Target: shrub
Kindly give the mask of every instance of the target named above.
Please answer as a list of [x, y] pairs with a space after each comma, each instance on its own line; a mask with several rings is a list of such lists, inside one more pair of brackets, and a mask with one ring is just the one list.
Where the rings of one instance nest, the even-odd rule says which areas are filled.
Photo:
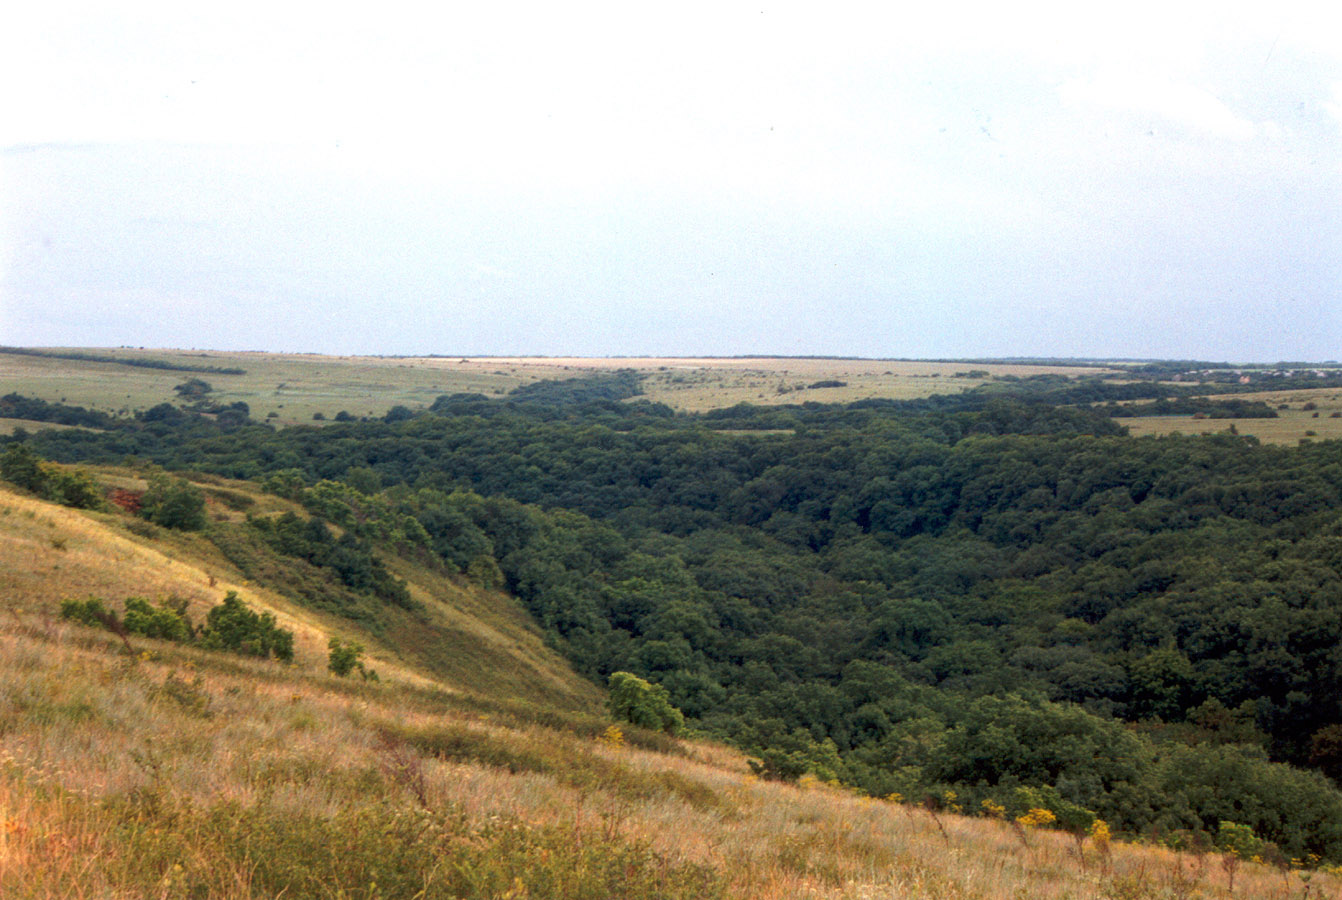
[[199, 530], [204, 528], [206, 521], [204, 510], [205, 498], [201, 491], [184, 480], [157, 474], [150, 478], [149, 487], [141, 499], [141, 515], [153, 523], [164, 527], [182, 530]]
[[193, 377], [187, 381], [174, 387], [173, 390], [177, 393], [184, 399], [196, 399], [200, 398], [214, 390], [210, 384], [202, 379]]
[[376, 672], [365, 667], [361, 660], [364, 649], [360, 643], [353, 641], [345, 642], [333, 637], [328, 641], [328, 669], [338, 677], [346, 677], [353, 671], [357, 670], [365, 680], [379, 680]]
[[122, 621], [127, 632], [152, 638], [182, 642], [190, 641], [194, 636], [194, 629], [185, 614], [185, 601], [173, 598], [153, 607], [147, 599], [132, 597], [124, 600], [125, 614]]
[[70, 470], [47, 466], [43, 467], [46, 480], [42, 493], [45, 498], [68, 507], [83, 509], [97, 509], [103, 505], [101, 493], [93, 479], [87, 472], [78, 469]]
[[0, 477], [48, 500], [73, 508], [95, 509], [102, 506], [102, 496], [96, 484], [88, 473], [80, 469], [65, 469], [42, 461], [24, 444], [12, 443], [0, 458]]
[[24, 444], [12, 443], [0, 458], [0, 477], [27, 490], [40, 493], [45, 485], [46, 475], [37, 456]]
[[611, 713], [614, 717], [651, 730], [663, 731], [674, 735], [682, 728], [684, 720], [683, 714], [671, 704], [666, 689], [660, 685], [653, 685], [641, 678], [628, 672], [615, 672], [609, 678], [610, 692], [608, 704]]
[[259, 614], [251, 610], [233, 591], [229, 591], [221, 603], [209, 611], [201, 643], [206, 649], [223, 649], [238, 653], [266, 658], [271, 656], [284, 661], [293, 660], [293, 632], [277, 627], [274, 615], [268, 612]]
[[85, 600], [67, 599], [62, 602], [60, 608], [60, 616], [64, 619], [70, 620], [88, 626], [103, 626], [109, 614], [100, 599], [91, 597]]
[[795, 782], [807, 772], [807, 761], [795, 751], [789, 751], [773, 748], [768, 748], [760, 752], [758, 761], [753, 759], [747, 760], [753, 775], [768, 780]]
[[[123, 621], [105, 608], [102, 600], [90, 597], [86, 600], [67, 599], [61, 603], [60, 613], [62, 618], [91, 626], [103, 626], [122, 636], [129, 634], [184, 643], [194, 641], [199, 633], [186, 615], [186, 601], [175, 597], [162, 601], [156, 606], [145, 598], [131, 597], [124, 600], [125, 614]], [[293, 632], [277, 627], [274, 614], [253, 612], [233, 591], [229, 591], [221, 603], [209, 611], [204, 629], [199, 630], [201, 648], [212, 650], [224, 650], [266, 658], [271, 656], [288, 662], [293, 659]], [[375, 679], [377, 674], [366, 670], [359, 664], [355, 663], [366, 678]], [[362, 648], [354, 644], [356, 651], [361, 652]]]
[[1259, 856], [1264, 852], [1266, 843], [1257, 837], [1250, 826], [1222, 820], [1219, 824], [1215, 840], [1217, 848], [1224, 852], [1246, 860]]

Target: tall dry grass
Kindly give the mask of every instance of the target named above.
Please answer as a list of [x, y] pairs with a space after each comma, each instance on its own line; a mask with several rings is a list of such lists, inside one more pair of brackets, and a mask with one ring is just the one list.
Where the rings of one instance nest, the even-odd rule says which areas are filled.
[[[442, 694], [394, 684], [356, 685], [309, 671], [140, 640], [130, 655], [114, 636], [12, 611], [0, 625], [0, 887], [2, 897], [495, 897], [986, 898], [1211, 898], [1232, 896], [1218, 857], [1181, 855], [1159, 847], [1114, 844], [1108, 854], [1064, 835], [863, 798], [816, 783], [788, 785], [757, 780], [740, 755], [719, 746], [689, 743], [670, 754], [596, 738], [586, 723], [544, 725], [501, 710], [442, 702]], [[1337, 897], [1342, 886], [1332, 875], [1285, 872], [1245, 863], [1236, 874], [1235, 898]]]

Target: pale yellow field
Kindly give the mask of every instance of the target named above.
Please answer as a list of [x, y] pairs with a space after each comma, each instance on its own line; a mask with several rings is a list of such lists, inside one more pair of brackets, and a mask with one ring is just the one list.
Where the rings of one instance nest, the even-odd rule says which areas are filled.
[[[1074, 377], [1106, 371], [1095, 368], [879, 360], [774, 358], [770, 359], [648, 359], [603, 361], [613, 367], [622, 363], [648, 373], [644, 386], [646, 398], [686, 411], [701, 411], [744, 403], [763, 405], [797, 404], [806, 402], [843, 403], [872, 398], [911, 399], [940, 394], [954, 394], [986, 383], [996, 376], [1026, 377], [1037, 374], [1061, 374]], [[812, 383], [831, 380], [846, 382], [844, 387], [809, 388]], [[970, 372], [988, 372], [988, 377], [965, 377]]]
[[18, 419], [0, 419], [0, 435], [12, 435], [16, 430], [21, 429], [31, 432], [43, 429], [61, 429], [78, 428], [78, 426], [69, 426], [51, 423]]
[[429, 365], [415, 360], [250, 353], [207, 353], [166, 350], [135, 351], [97, 349], [87, 353], [155, 359], [184, 364], [246, 369], [246, 375], [176, 372], [105, 363], [0, 354], [0, 393], [12, 392], [53, 402], [59, 401], [122, 415], [166, 402], [181, 402], [172, 388], [195, 376], [206, 380], [215, 390], [210, 399], [223, 403], [246, 401], [254, 418], [279, 424], [311, 423], [316, 412], [330, 419], [343, 410], [357, 417], [381, 415], [397, 404], [418, 408], [431, 404], [441, 393], [470, 392], [494, 396], [541, 376], [509, 371], [498, 365], [479, 363], [456, 366]]
[[[1103, 371], [1095, 368], [843, 359], [764, 358], [601, 358], [479, 357], [387, 358], [200, 351], [96, 349], [87, 353], [246, 369], [245, 376], [172, 372], [102, 363], [0, 354], [0, 393], [16, 392], [31, 397], [123, 413], [179, 400], [172, 388], [192, 377], [201, 377], [216, 389], [211, 398], [223, 404], [240, 400], [249, 405], [253, 418], [283, 425], [311, 423], [318, 412], [329, 420], [342, 409], [357, 417], [382, 415], [395, 404], [421, 409], [443, 394], [464, 392], [496, 397], [535, 380], [573, 377], [628, 367], [646, 373], [645, 397], [683, 411], [698, 411], [744, 403], [849, 402], [873, 397], [903, 399], [958, 392], [980, 385], [987, 379], [963, 377], [973, 370], [994, 376], [1054, 373], [1076, 376]], [[808, 389], [810, 384], [826, 380], [845, 381], [845, 388]]]
[[[1227, 432], [1233, 424], [1238, 434], [1255, 436], [1265, 444], [1294, 445], [1303, 440], [1342, 439], [1342, 388], [1317, 389], [1222, 395], [1211, 395], [1213, 399], [1262, 400], [1277, 409], [1278, 417], [1274, 419], [1195, 419], [1190, 416], [1162, 416], [1115, 420], [1128, 427], [1134, 436], [1173, 434], [1212, 434]], [[1303, 409], [1310, 402], [1317, 408], [1310, 410]], [[1278, 408], [1285, 403], [1289, 408]]]

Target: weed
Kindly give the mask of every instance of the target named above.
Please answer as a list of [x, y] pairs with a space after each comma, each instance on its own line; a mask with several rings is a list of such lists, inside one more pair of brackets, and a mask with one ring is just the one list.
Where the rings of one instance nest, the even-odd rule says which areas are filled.
[[154, 696], [172, 701], [178, 707], [190, 715], [202, 718], [208, 718], [213, 715], [210, 694], [204, 690], [202, 676], [196, 675], [190, 682], [178, 677], [175, 672], [170, 672], [165, 677], [163, 682], [153, 692]]

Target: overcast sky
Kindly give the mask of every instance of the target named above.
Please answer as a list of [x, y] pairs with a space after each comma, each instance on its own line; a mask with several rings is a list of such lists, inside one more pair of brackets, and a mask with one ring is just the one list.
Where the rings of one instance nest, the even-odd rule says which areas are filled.
[[6, 13], [0, 53], [0, 344], [141, 346], [395, 354], [1013, 356], [1169, 357], [1251, 361], [1342, 359], [1342, 11], [1323, 3], [953, 4], [911, 12], [901, 4], [562, 3], [302, 4], [232, 0], [226, 4], [32, 3]]

